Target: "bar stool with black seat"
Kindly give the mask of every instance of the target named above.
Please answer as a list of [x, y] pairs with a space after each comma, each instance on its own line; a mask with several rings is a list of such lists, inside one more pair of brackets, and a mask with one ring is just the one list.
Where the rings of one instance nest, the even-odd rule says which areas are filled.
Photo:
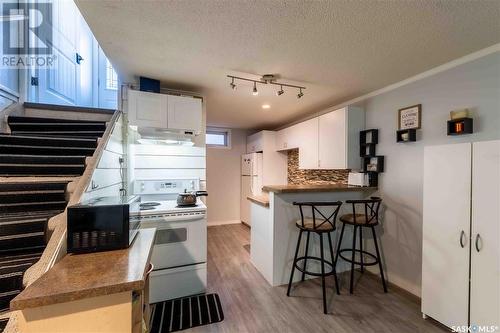
[[[287, 291], [289, 297], [295, 269], [299, 270], [302, 274], [301, 280], [304, 281], [306, 275], [322, 277], [323, 307], [324, 313], [327, 314], [325, 277], [332, 275], [334, 276], [337, 294], [340, 294], [335, 267], [335, 258], [332, 244], [331, 233], [336, 230], [336, 219], [342, 202], [338, 201], [334, 202], [294, 202], [293, 204], [299, 207], [301, 219], [296, 222], [296, 226], [300, 229], [291, 273]], [[308, 255], [310, 235], [311, 232], [319, 235], [320, 245], [320, 257]], [[323, 244], [323, 234], [327, 233], [330, 252], [331, 261], [325, 260]], [[321, 269], [320, 273], [307, 270], [307, 260], [314, 260], [320, 263]], [[306, 232], [307, 236], [304, 256], [298, 257], [299, 247], [300, 249], [302, 234]], [[304, 207], [311, 207], [312, 218], [304, 217]], [[322, 206], [325, 210], [329, 208], [334, 209], [328, 217], [319, 210]], [[327, 272], [325, 270], [325, 265], [329, 265], [331, 269]], [[300, 261], [304, 262], [302, 267], [298, 266]]]
[[[372, 197], [367, 200], [347, 200], [345, 204], [352, 204], [352, 214], [348, 214], [342, 215], [339, 219], [342, 225], [335, 261], [336, 264], [339, 256], [351, 264], [350, 283], [350, 293], [353, 294], [354, 264], [359, 265], [363, 274], [364, 266], [379, 265], [380, 273], [384, 292], [388, 292], [386, 284], [376, 235], [375, 228], [379, 223], [379, 208], [383, 199], [376, 197]], [[363, 228], [371, 228], [376, 254], [373, 254], [363, 250], [363, 236], [362, 232]], [[353, 235], [352, 248], [340, 249], [346, 224], [353, 225]], [[356, 249], [356, 241], [358, 228], [359, 230], [359, 237], [360, 249]], [[364, 262], [365, 255], [374, 260], [370, 262]], [[342, 254], [347, 252], [351, 253], [351, 257], [348, 258]], [[356, 261], [356, 253], [360, 254], [360, 261]], [[361, 206], [363, 208], [360, 213]]]

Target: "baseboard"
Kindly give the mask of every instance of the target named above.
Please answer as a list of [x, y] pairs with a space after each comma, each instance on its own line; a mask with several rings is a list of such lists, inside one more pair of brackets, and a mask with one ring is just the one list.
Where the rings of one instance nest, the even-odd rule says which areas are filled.
[[[386, 282], [389, 289], [397, 290], [400, 293], [406, 296], [406, 298], [410, 299], [416, 303], [421, 304], [421, 297], [420, 297], [392, 282], [386, 280]], [[376, 273], [372, 272], [367, 269], [365, 269], [365, 273], [369, 273], [367, 275], [374, 279], [381, 280], [380, 275]]]
[[207, 224], [209, 226], [228, 225], [229, 224], [238, 224], [242, 222], [239, 220], [228, 220], [226, 221], [208, 221]]

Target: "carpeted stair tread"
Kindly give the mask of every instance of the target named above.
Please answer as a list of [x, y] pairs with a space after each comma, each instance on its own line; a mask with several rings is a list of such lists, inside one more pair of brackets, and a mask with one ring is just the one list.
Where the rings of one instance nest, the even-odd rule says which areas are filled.
[[0, 144], [9, 145], [37, 146], [48, 146], [71, 147], [76, 147], [97, 148], [97, 139], [79, 138], [74, 138], [55, 137], [47, 136], [25, 135], [16, 135], [0, 134]]
[[86, 156], [55, 156], [33, 155], [28, 155], [6, 154], [0, 154], [0, 159], [1, 163], [14, 164], [36, 164], [55, 165], [53, 164], [62, 165], [85, 165]]
[[12, 188], [35, 189], [63, 188], [65, 189], [68, 183], [76, 180], [79, 177], [70, 177], [64, 178], [49, 176], [45, 176], [41, 177], [17, 177], [13, 178], [7, 177], [0, 177], [0, 192], [5, 190], [6, 191]]
[[80, 147], [56, 146], [47, 146], [39, 147], [41, 146], [23, 145], [12, 145], [0, 144], [0, 151], [5, 154], [35, 155], [50, 155], [65, 156], [69, 155], [80, 156], [92, 156], [96, 148]]
[[96, 123], [104, 125], [107, 123], [102, 121], [86, 120], [63, 119], [55, 118], [34, 117], [18, 116], [9, 116], [8, 119], [9, 124], [12, 123], [52, 123], [54, 122], [68, 124], [79, 123], [94, 124]]
[[69, 165], [60, 164], [62, 165], [52, 164], [33, 164], [29, 165], [23, 164], [8, 164], [0, 163], [0, 176], [6, 177], [25, 176], [51, 175], [59, 177], [78, 176], [82, 174], [85, 168], [85, 165], [74, 165], [68, 164]]
[[89, 138], [99, 138], [103, 136], [104, 132], [103, 130], [101, 131], [64, 131], [48, 131], [44, 132], [36, 131], [12, 131], [12, 135], [22, 135], [31, 134], [40, 136], [65, 137]]

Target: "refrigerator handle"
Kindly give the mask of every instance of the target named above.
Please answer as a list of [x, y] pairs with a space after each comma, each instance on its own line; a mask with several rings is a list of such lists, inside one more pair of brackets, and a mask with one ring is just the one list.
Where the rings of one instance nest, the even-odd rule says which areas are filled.
[[251, 156], [253, 157], [249, 159], [250, 163], [250, 186], [251, 194], [253, 195], [254, 193], [253, 186], [254, 168], [255, 156]]

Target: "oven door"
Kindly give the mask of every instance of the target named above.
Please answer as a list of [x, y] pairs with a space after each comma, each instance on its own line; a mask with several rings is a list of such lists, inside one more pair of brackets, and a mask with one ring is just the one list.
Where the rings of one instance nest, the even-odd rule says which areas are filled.
[[206, 262], [207, 258], [207, 231], [206, 216], [198, 216], [189, 217], [185, 216], [179, 221], [173, 221], [169, 218], [160, 218], [149, 221], [141, 221], [141, 228], [156, 228], [156, 234], [154, 248], [153, 246], [152, 260], [155, 270], [187, 265], [202, 263]]

